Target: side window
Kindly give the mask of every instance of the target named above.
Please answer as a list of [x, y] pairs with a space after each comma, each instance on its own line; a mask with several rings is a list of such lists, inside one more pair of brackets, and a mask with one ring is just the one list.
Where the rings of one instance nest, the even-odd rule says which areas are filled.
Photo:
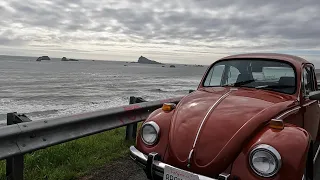
[[237, 81], [238, 76], [240, 73], [238, 69], [232, 66], [230, 66], [228, 78], [226, 84], [236, 83], [235, 82]]
[[207, 86], [220, 86], [221, 84], [221, 80], [225, 69], [225, 65], [217, 65], [212, 68], [211, 69], [209, 73], [206, 78], [204, 85]]
[[306, 67], [303, 69], [302, 82], [302, 86], [303, 94], [304, 96], [308, 96], [310, 92], [315, 91], [316, 89], [315, 87], [313, 73], [312, 68], [308, 67]]

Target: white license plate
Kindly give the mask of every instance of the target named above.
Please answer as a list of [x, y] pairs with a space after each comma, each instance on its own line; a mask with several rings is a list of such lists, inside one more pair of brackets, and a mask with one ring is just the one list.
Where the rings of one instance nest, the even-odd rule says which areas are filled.
[[186, 171], [170, 166], [165, 166], [164, 171], [164, 173], [163, 180], [199, 180], [199, 176], [190, 172]]

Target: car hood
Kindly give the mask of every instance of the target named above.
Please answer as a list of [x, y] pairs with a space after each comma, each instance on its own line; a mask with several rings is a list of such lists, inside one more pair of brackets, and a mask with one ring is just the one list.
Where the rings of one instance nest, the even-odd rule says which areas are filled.
[[295, 106], [295, 101], [292, 96], [260, 90], [245, 88], [234, 89], [217, 87], [208, 89], [199, 90], [182, 99], [176, 109], [176, 111], [172, 118], [169, 137], [169, 141], [170, 161], [175, 165], [185, 169], [189, 158], [191, 167], [210, 167], [210, 174], [214, 173], [219, 173], [226, 169], [241, 150], [242, 145], [259, 127], [263, 126], [272, 118], [281, 112], [291, 107]]

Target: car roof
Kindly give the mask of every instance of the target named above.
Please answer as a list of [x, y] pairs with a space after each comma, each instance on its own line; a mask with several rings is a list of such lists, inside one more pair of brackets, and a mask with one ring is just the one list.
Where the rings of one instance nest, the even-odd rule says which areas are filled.
[[219, 60], [236, 59], [246, 59], [250, 58], [267, 59], [274, 59], [279, 60], [286, 61], [292, 64], [296, 67], [301, 67], [303, 64], [310, 63], [310, 62], [300, 57], [292, 55], [276, 53], [248, 53], [246, 54], [240, 54], [228, 56], [221, 59]]

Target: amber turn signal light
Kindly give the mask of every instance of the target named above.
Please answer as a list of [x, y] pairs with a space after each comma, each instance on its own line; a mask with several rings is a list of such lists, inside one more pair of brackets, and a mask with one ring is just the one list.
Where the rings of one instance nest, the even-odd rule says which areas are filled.
[[279, 119], [271, 119], [270, 124], [269, 122], [269, 127], [275, 129], [280, 129], [280, 130], [284, 129], [284, 124], [283, 120]]
[[162, 107], [162, 110], [166, 112], [169, 112], [173, 110], [174, 108], [175, 110], [176, 104], [172, 103], [164, 103]]

